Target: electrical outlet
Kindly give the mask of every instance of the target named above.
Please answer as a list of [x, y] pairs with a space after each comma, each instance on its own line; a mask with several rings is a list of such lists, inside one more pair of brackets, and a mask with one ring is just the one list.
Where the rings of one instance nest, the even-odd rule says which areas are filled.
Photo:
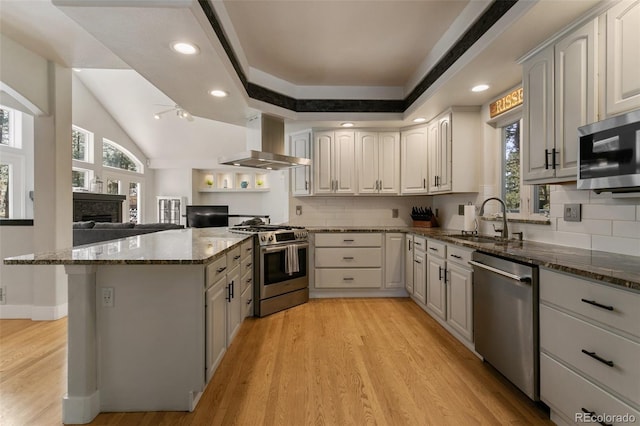
[[395, 208], [392, 208], [392, 218], [398, 218], [399, 214], [399, 209]]
[[296, 207], [295, 214], [298, 215], [302, 215], [302, 206], [300, 205], [296, 205]]
[[564, 220], [570, 222], [581, 222], [581, 204], [564, 204]]
[[114, 305], [114, 288], [110, 287], [104, 287], [101, 294], [102, 296], [102, 307], [113, 307]]
[[464, 204], [460, 204], [459, 206], [458, 204], [458, 215], [464, 216]]
[[6, 304], [6, 287], [0, 287], [0, 305], [2, 305]]

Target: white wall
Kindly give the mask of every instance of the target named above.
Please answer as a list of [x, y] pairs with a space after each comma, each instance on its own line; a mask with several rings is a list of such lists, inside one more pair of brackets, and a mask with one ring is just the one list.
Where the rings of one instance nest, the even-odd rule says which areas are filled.
[[[144, 203], [141, 207], [142, 211], [141, 222], [155, 222], [155, 195], [153, 170], [147, 167], [148, 159], [137, 145], [121, 127], [103, 106], [79, 79], [74, 74], [73, 79], [73, 124], [93, 133], [94, 137], [94, 146], [95, 160], [93, 164], [87, 163], [82, 163], [81, 167], [91, 170], [104, 181], [103, 191], [106, 191], [106, 182], [105, 175], [109, 174], [126, 179], [130, 179], [141, 183]], [[120, 173], [103, 167], [101, 160], [102, 144], [103, 137], [120, 145], [138, 158], [144, 166], [144, 172], [142, 176], [127, 172]]]

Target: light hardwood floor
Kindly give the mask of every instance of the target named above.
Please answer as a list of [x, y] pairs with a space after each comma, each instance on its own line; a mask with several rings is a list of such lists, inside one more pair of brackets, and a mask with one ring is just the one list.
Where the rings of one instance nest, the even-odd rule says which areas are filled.
[[[264, 318], [246, 320], [193, 413], [102, 413], [93, 421], [95, 425], [435, 425], [551, 424], [546, 413], [458, 342], [409, 299], [333, 299], [319, 300]], [[2, 320], [0, 326], [0, 425], [38, 425], [61, 424], [61, 398], [65, 391], [66, 320], [42, 323], [18, 320]]]

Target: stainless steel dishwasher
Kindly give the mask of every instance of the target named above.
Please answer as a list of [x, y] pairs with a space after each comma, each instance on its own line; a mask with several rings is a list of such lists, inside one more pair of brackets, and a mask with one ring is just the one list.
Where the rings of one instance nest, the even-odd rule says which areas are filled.
[[470, 262], [474, 271], [473, 294], [475, 350], [489, 363], [534, 401], [539, 400], [539, 373], [538, 270], [537, 266], [526, 264], [475, 251]]

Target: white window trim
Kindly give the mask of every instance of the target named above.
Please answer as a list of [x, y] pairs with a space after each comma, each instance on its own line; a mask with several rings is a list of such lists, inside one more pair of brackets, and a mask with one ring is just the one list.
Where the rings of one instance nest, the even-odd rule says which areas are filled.
[[1, 108], [9, 112], [9, 144], [0, 144], [0, 147], [5, 148], [12, 148], [18, 150], [22, 149], [22, 114], [18, 111], [12, 108], [0, 105]]
[[109, 179], [119, 181], [119, 191], [118, 195], [126, 195], [125, 203], [123, 203], [123, 218], [129, 218], [129, 185], [133, 182], [138, 183], [140, 186], [138, 196], [138, 223], [143, 223], [142, 216], [144, 205], [145, 179], [141, 174], [116, 168], [109, 167], [105, 166], [103, 177], [104, 192], [107, 193], [107, 182]]
[[10, 171], [9, 202], [9, 218], [14, 219], [20, 219], [25, 217], [26, 209], [26, 200], [28, 195], [26, 191], [26, 179], [25, 160], [24, 155], [19, 155], [8, 153], [3, 150], [0, 154], [0, 163], [9, 165]]
[[72, 129], [85, 134], [87, 137], [85, 151], [85, 159], [83, 160], [77, 159], [73, 159], [74, 162], [85, 163], [93, 164], [95, 159], [94, 154], [94, 133], [75, 125], [72, 125]]
[[119, 144], [113, 141], [103, 137], [103, 148], [105, 144], [111, 145], [126, 155], [137, 165], [138, 171], [132, 171], [119, 168], [107, 165], [104, 164], [104, 155], [102, 161], [102, 166], [106, 169], [122, 172], [134, 175], [140, 175], [144, 174], [144, 166], [143, 162], [139, 160], [137, 156]]
[[85, 187], [82, 188], [78, 187], [73, 187], [71, 188], [75, 191], [90, 191], [91, 187], [91, 182], [93, 179], [94, 175], [94, 171], [90, 169], [78, 167], [73, 166], [75, 167], [72, 167], [72, 171], [85, 172]]

